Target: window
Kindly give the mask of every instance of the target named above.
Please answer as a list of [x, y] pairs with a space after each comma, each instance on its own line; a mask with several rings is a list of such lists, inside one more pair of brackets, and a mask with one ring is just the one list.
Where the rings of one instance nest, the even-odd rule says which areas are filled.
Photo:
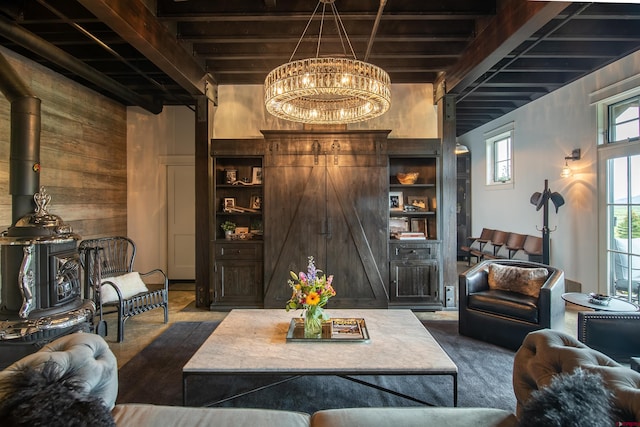
[[607, 285], [605, 292], [630, 301], [637, 302], [640, 283], [640, 112], [639, 108], [640, 98], [637, 93], [622, 99], [618, 97], [602, 104], [601, 107], [607, 118], [605, 122], [608, 126], [603, 134], [607, 136], [607, 143], [598, 147], [599, 186], [605, 191], [601, 194], [600, 227], [601, 242], [606, 246], [602, 248], [606, 255], [600, 262], [605, 274], [601, 281]]
[[513, 158], [512, 154], [513, 140], [513, 125], [511, 124], [484, 135], [485, 136], [487, 168], [486, 185], [491, 186], [503, 186], [507, 185], [512, 187], [513, 183]]
[[640, 135], [640, 111], [639, 107], [640, 101], [640, 95], [608, 106], [608, 116], [610, 121], [609, 134], [609, 143], [637, 139]]

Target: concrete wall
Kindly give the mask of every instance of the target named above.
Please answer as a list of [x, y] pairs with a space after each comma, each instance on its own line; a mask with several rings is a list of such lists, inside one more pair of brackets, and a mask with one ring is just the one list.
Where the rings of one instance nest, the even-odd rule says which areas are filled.
[[[596, 291], [608, 293], [604, 283], [598, 286], [598, 234], [597, 142], [598, 134], [596, 105], [590, 104], [590, 94], [640, 73], [640, 51], [605, 68], [524, 106], [501, 118], [459, 137], [458, 141], [470, 148], [472, 160], [472, 226], [474, 236], [484, 227], [537, 235], [542, 235], [537, 229], [543, 225], [542, 210], [538, 211], [528, 202], [532, 193], [544, 190], [544, 180], [549, 179], [549, 188], [562, 194], [566, 202], [556, 215], [554, 208], [550, 209], [549, 221], [551, 229], [557, 228], [551, 235], [551, 264], [565, 270], [566, 277], [582, 283], [582, 290], [587, 292]], [[515, 125], [513, 157], [514, 161], [514, 188], [493, 190], [485, 185], [486, 163], [484, 134], [511, 122]], [[566, 157], [576, 148], [581, 148], [582, 160], [568, 162], [575, 172], [571, 178], [559, 178]]]

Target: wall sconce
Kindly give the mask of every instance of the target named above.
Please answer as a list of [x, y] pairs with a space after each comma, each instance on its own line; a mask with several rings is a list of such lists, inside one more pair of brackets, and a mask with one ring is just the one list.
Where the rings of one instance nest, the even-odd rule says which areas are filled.
[[576, 161], [574, 160], [579, 160], [581, 157], [581, 149], [573, 149], [571, 155], [565, 157], [565, 165], [562, 170], [560, 176], [563, 178], [567, 178], [573, 175], [573, 171], [572, 170], [568, 165], [567, 161], [569, 160]]

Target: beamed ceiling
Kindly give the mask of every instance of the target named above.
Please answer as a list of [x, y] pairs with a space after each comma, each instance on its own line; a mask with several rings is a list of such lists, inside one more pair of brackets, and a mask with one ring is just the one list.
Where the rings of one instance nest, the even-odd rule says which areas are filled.
[[[195, 96], [204, 94], [215, 99], [216, 85], [237, 84], [261, 84], [271, 69], [289, 60], [316, 4], [315, 0], [75, 0], [3, 0], [0, 6], [0, 44], [126, 105], [137, 105], [158, 114], [164, 105], [193, 105]], [[386, 69], [393, 83], [434, 83], [436, 96], [446, 93], [456, 96], [457, 135], [462, 134], [503, 115], [624, 56], [640, 48], [640, 4], [565, 3], [518, 0], [388, 0], [382, 4], [376, 0], [336, 0], [336, 5], [358, 59], [365, 60]], [[325, 22], [319, 55], [335, 55], [343, 51], [331, 20]], [[318, 19], [311, 24], [293, 59], [316, 56]]]

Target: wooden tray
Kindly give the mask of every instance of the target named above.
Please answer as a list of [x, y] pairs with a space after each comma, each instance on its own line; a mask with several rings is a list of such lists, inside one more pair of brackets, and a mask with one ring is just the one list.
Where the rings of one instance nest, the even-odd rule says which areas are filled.
[[364, 318], [332, 318], [322, 323], [322, 333], [320, 338], [306, 338], [304, 335], [304, 318], [298, 317], [292, 319], [285, 339], [289, 342], [370, 342], [370, 337]]

